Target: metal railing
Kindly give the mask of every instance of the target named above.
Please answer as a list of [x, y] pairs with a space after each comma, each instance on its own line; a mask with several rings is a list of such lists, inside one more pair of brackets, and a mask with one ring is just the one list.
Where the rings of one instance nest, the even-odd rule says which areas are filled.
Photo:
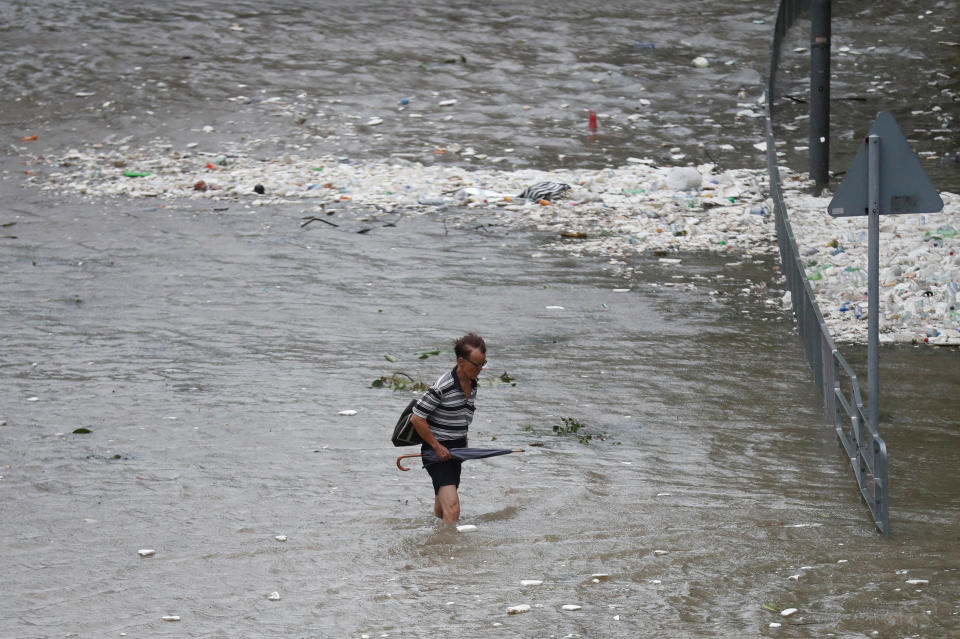
[[788, 30], [810, 6], [810, 0], [780, 0], [771, 46], [767, 81], [765, 129], [771, 197], [774, 203], [777, 236], [783, 271], [790, 292], [799, 335], [806, 355], [822, 397], [828, 418], [832, 420], [837, 434], [850, 461], [861, 493], [872, 514], [878, 530], [886, 537], [889, 533], [889, 507], [886, 445], [878, 432], [877, 424], [868, 420], [856, 375], [836, 347], [819, 309], [798, 250], [783, 195], [777, 159], [773, 126], [776, 72], [779, 63], [781, 45]]

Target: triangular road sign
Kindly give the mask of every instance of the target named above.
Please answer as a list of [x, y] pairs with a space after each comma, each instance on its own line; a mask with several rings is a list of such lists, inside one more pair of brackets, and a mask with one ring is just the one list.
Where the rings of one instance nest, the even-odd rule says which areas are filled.
[[[879, 214], [934, 213], [942, 210], [943, 202], [902, 132], [891, 113], [885, 111], [879, 113], [868, 134], [879, 136], [879, 189], [880, 201]], [[828, 207], [829, 214], [835, 217], [868, 215], [868, 152], [866, 138], [858, 150], [849, 170]]]

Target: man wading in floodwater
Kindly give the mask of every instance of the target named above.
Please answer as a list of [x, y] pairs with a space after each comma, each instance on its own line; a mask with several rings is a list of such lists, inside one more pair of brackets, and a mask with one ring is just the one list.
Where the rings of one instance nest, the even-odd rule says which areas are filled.
[[411, 423], [424, 441], [422, 452], [432, 449], [440, 461], [425, 466], [432, 479], [435, 492], [434, 514], [447, 524], [459, 520], [460, 506], [458, 493], [461, 471], [461, 461], [451, 458], [448, 448], [467, 447], [467, 430], [472, 421], [475, 408], [474, 404], [477, 392], [477, 377], [486, 364], [486, 347], [483, 339], [474, 333], [470, 333], [455, 341], [456, 367], [443, 375], [428, 389], [412, 409]]

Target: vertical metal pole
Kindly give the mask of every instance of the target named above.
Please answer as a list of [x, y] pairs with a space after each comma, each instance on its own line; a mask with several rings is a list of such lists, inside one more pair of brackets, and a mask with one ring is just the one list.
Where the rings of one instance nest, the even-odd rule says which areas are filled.
[[879, 225], [880, 186], [879, 182], [880, 140], [879, 135], [869, 135], [867, 140], [868, 150], [868, 216], [869, 220], [868, 231], [868, 417], [870, 429], [874, 434], [878, 432], [879, 397], [879, 366], [878, 362], [879, 348]]
[[810, 128], [809, 135], [810, 177], [817, 185], [817, 191], [828, 184], [829, 178], [830, 59], [831, 19], [831, 0], [812, 0], [810, 6], [811, 29], [810, 44], [811, 57], [810, 94]]

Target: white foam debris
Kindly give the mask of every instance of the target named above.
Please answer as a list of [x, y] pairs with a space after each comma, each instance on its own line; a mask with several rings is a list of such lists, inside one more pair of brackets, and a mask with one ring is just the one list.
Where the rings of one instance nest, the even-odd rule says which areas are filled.
[[910, 579], [905, 582], [906, 583], [910, 585], [926, 585], [930, 583], [929, 580], [925, 579]]
[[139, 549], [138, 552], [139, 556], [144, 557], [150, 557], [155, 555], [156, 551], [155, 549]]
[[666, 180], [666, 188], [678, 191], [684, 191], [698, 189], [702, 186], [702, 176], [696, 168], [690, 167], [677, 167], [669, 170]]
[[[203, 199], [247, 208], [292, 203], [317, 206], [344, 205], [401, 209], [408, 215], [452, 207], [464, 217], [480, 207], [499, 224], [555, 234], [552, 249], [578, 255], [604, 256], [628, 274], [627, 260], [638, 255], [672, 253], [707, 251], [741, 259], [778, 253], [772, 203], [767, 197], [767, 171], [747, 169], [721, 171], [713, 164], [679, 168], [661, 167], [637, 158], [618, 168], [502, 171], [441, 164], [425, 165], [399, 158], [376, 161], [290, 154], [274, 158], [256, 157], [246, 145], [225, 143], [215, 151], [200, 151], [195, 142], [180, 148], [158, 139], [145, 148], [98, 144], [35, 158], [50, 168], [24, 178], [28, 184], [67, 195]], [[944, 211], [937, 214], [888, 215], [881, 218], [881, 277], [880, 326], [882, 342], [960, 345], [960, 234], [960, 195], [943, 192]], [[824, 319], [837, 342], [867, 342], [866, 263], [866, 217], [833, 218], [826, 212], [830, 198], [810, 196], [807, 176], [779, 168], [794, 235]], [[565, 197], [554, 202], [531, 202], [513, 195], [540, 181], [560, 181], [572, 187]], [[772, 287], [765, 294], [782, 308], [789, 307], [790, 294]], [[468, 164], [487, 156], [468, 148], [459, 155]]]
[[182, 618], [178, 615], [166, 615], [161, 618], [163, 621], [170, 622], [179, 622]]
[[528, 604], [521, 604], [517, 605], [511, 606], [507, 608], [507, 613], [513, 615], [516, 614], [520, 614], [528, 612], [532, 607]]
[[665, 550], [654, 550], [653, 552], [654, 556], [663, 556], [669, 554], [669, 551]]
[[279, 592], [274, 591], [267, 595], [266, 598], [271, 601], [279, 601], [281, 598]]
[[288, 539], [286, 535], [277, 535], [274, 537], [276, 541], [281, 542], [286, 542], [287, 540]]
[[798, 612], [798, 608], [786, 608], [779, 613], [783, 617], [789, 617]]
[[782, 627], [782, 624], [778, 622], [771, 622], [768, 626], [772, 629], [776, 629]]
[[477, 530], [477, 526], [470, 524], [463, 525], [458, 525], [456, 528], [458, 532], [472, 532]]
[[562, 610], [567, 611], [574, 611], [581, 610], [582, 606], [574, 604], [566, 604], [562, 606]]
[[345, 410], [338, 411], [338, 415], [345, 416], [353, 416], [357, 414], [358, 412], [357, 410], [349, 409]]
[[522, 586], [538, 586], [543, 584], [543, 580], [531, 579], [527, 579], [520, 582]]
[[610, 580], [610, 575], [606, 573], [596, 573], [592, 575], [591, 574], [591, 578], [594, 583], [598, 583]]
[[802, 575], [800, 574], [793, 574], [788, 577], [788, 580], [795, 581], [799, 581]]

